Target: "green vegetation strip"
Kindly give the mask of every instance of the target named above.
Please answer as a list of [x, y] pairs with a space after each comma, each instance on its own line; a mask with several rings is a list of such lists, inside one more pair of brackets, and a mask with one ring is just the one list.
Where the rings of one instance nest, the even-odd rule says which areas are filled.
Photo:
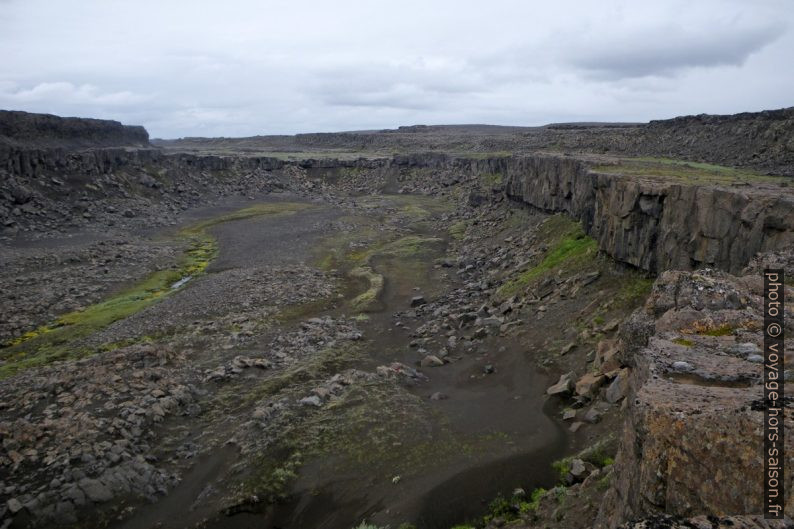
[[638, 158], [624, 158], [613, 164], [596, 165], [591, 168], [594, 172], [643, 177], [656, 177], [670, 179], [680, 183], [693, 185], [702, 184], [720, 184], [724, 185], [737, 184], [745, 184], [763, 182], [780, 184], [787, 183], [790, 179], [785, 177], [764, 175], [755, 171], [721, 166], [712, 164], [664, 158], [642, 157]]
[[384, 286], [384, 276], [373, 271], [371, 267], [367, 266], [353, 268], [350, 273], [351, 277], [362, 279], [366, 281], [368, 285], [367, 290], [352, 300], [350, 304], [353, 309], [359, 312], [364, 312], [372, 309], [376, 304]]
[[104, 346], [97, 349], [75, 348], [74, 342], [101, 330], [113, 323], [128, 317], [147, 307], [172, 292], [174, 283], [184, 278], [194, 278], [202, 274], [217, 254], [218, 248], [216, 239], [207, 232], [208, 228], [220, 223], [263, 215], [290, 214], [312, 206], [299, 203], [275, 203], [257, 205], [194, 224], [179, 231], [177, 237], [188, 242], [189, 247], [177, 265], [172, 268], [155, 272], [138, 284], [104, 301], [61, 316], [52, 323], [33, 330], [3, 345], [0, 351], [3, 363], [0, 367], [0, 379], [6, 378], [24, 369], [43, 365], [59, 360], [80, 358], [109, 349]]
[[[379, 231], [369, 224], [365, 224], [352, 231], [328, 238], [318, 259], [319, 266], [325, 270], [340, 269], [346, 270], [350, 277], [367, 283], [365, 291], [353, 298], [349, 303], [351, 310], [358, 312], [370, 312], [378, 309], [379, 298], [384, 287], [385, 280], [382, 274], [376, 271], [372, 261], [376, 258], [392, 258], [400, 261], [400, 270], [409, 275], [419, 274], [418, 263], [433, 252], [433, 245], [444, 243], [442, 238], [423, 235], [408, 235], [394, 239], [386, 239], [387, 234]], [[352, 244], [363, 239], [365, 244], [358, 243], [359, 247], [351, 251]]]
[[[494, 526], [493, 521], [498, 526], [504, 525], [508, 526], [521, 520], [538, 511], [541, 501], [550, 492], [544, 488], [540, 487], [535, 489], [527, 496], [521, 488], [508, 498], [500, 494], [488, 504], [488, 512], [481, 519], [454, 526], [450, 529], [474, 529]], [[559, 480], [556, 486], [551, 490], [553, 494], [552, 498], [560, 504], [564, 503], [568, 492], [566, 482], [566, 478], [571, 469], [572, 459], [578, 458], [600, 469], [613, 465], [616, 448], [614, 437], [608, 436], [575, 455], [552, 462], [551, 467], [557, 471]], [[610, 479], [610, 473], [605, 473], [598, 483], [600, 488], [605, 489]]]
[[539, 232], [541, 240], [546, 242], [549, 248], [539, 263], [522, 272], [516, 277], [508, 281], [499, 288], [498, 293], [499, 297], [506, 297], [523, 291], [538, 280], [560, 271], [569, 272], [587, 268], [597, 253], [597, 242], [583, 232], [580, 224], [563, 215], [555, 215], [547, 220], [541, 227]]

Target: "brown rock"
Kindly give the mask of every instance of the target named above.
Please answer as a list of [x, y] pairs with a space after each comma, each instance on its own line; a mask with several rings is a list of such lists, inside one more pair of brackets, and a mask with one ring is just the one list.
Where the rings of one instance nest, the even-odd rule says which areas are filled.
[[423, 367], [434, 367], [443, 366], [444, 362], [441, 359], [434, 355], [426, 355], [422, 360], [420, 365]]
[[594, 363], [594, 367], [601, 373], [606, 374], [614, 371], [620, 368], [621, 366], [617, 356], [619, 352], [618, 341], [617, 339], [604, 339], [599, 342], [597, 347], [596, 356]]
[[592, 397], [595, 393], [606, 381], [606, 377], [602, 374], [585, 373], [575, 384], [575, 391], [577, 395]]

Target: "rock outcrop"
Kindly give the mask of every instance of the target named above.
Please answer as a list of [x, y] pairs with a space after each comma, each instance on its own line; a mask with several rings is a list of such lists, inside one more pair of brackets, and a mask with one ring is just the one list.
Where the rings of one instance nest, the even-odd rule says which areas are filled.
[[731, 115], [702, 115], [677, 117], [672, 119], [653, 121], [644, 127], [632, 149], [637, 152], [678, 157], [689, 159], [703, 159], [726, 165], [736, 165], [753, 166], [788, 174], [794, 169], [794, 106], [784, 109], [742, 113]]
[[569, 157], [533, 156], [513, 159], [505, 163], [506, 176], [505, 191], [509, 197], [547, 211], [564, 212], [581, 221], [586, 232], [598, 241], [601, 249], [616, 259], [654, 273], [670, 269], [692, 270], [704, 265], [734, 272], [741, 270], [757, 253], [783, 247], [794, 243], [794, 195], [788, 187], [764, 186], [730, 187], [679, 183], [624, 175], [595, 173], [584, 161]]
[[141, 126], [126, 126], [116, 121], [80, 118], [67, 118], [46, 114], [37, 114], [18, 111], [10, 111], [0, 110], [0, 145], [51, 148], [79, 149], [103, 147], [150, 147], [148, 132]]
[[[211, 184], [191, 182], [191, 175], [204, 175], [208, 172], [229, 174], [301, 171], [310, 179], [337, 182], [341, 178], [353, 181], [364, 171], [381, 179], [389, 191], [387, 181], [398, 182], [402, 171], [437, 170], [440, 185], [452, 186], [466, 178], [481, 175], [496, 175], [499, 183], [488, 192], [505, 193], [509, 198], [549, 212], [563, 212], [581, 221], [586, 233], [597, 240], [601, 249], [616, 259], [653, 273], [669, 269], [689, 270], [709, 266], [737, 273], [757, 254], [794, 243], [794, 188], [762, 183], [742, 187], [680, 182], [647, 177], [596, 172], [591, 162], [603, 162], [603, 158], [541, 155], [474, 158], [456, 157], [434, 152], [405, 154], [387, 158], [341, 160], [322, 158], [287, 161], [272, 157], [168, 154], [156, 149], [105, 148], [72, 152], [62, 149], [24, 149], [0, 145], [0, 170], [9, 173], [8, 182], [14, 186], [35, 189], [35, 182], [56, 175], [59, 180], [88, 180], [123, 172], [140, 175], [153, 186], [164, 185], [167, 192], [172, 179], [161, 175], [184, 175], [177, 183], [186, 189]], [[6, 206], [0, 199], [0, 221], [23, 224], [18, 217], [10, 218], [10, 212], [27, 202], [9, 192]]]
[[[763, 514], [763, 402], [762, 361], [763, 281], [760, 270], [768, 260], [791, 270], [794, 266], [794, 253], [763, 258], [739, 278], [713, 269], [695, 272], [671, 271], [661, 274], [645, 306], [620, 328], [622, 361], [632, 366], [628, 408], [615, 469], [615, 477], [600, 510], [598, 527], [614, 527], [624, 522], [663, 513], [685, 517], [708, 515]], [[786, 429], [785, 446], [794, 447], [794, 409], [789, 401], [784, 410]], [[785, 479], [787, 512], [794, 512], [794, 476], [789, 473]], [[787, 332], [793, 332], [794, 311], [787, 309]], [[794, 348], [786, 349], [786, 363], [794, 362]], [[792, 468], [794, 454], [787, 453], [785, 465]]]

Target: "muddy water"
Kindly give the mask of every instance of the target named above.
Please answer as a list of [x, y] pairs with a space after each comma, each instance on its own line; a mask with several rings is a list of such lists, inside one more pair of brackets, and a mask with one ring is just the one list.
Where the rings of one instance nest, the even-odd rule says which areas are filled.
[[[546, 376], [536, 370], [531, 351], [512, 339], [486, 338], [474, 352], [453, 354], [451, 364], [422, 370], [430, 379], [406, 389], [437, 419], [420, 438], [406, 427], [402, 444], [422, 444], [420, 450], [440, 456], [421, 466], [379, 467], [351, 462], [332, 453], [305, 462], [286, 502], [260, 512], [244, 512], [216, 518], [204, 527], [275, 529], [349, 529], [364, 521], [394, 528], [407, 521], [423, 529], [444, 529], [486, 513], [487, 503], [500, 493], [507, 495], [518, 486], [529, 492], [536, 487], [553, 485], [554, 479], [549, 463], [566, 452], [567, 436], [544, 410], [544, 389], [549, 385]], [[424, 322], [402, 315], [399, 327], [394, 313], [409, 310], [411, 298], [419, 293], [432, 301], [458, 286], [454, 271], [433, 267], [433, 261], [448, 254], [449, 242], [444, 226], [409, 222], [401, 235], [421, 234], [441, 239], [413, 257], [374, 256], [369, 264], [386, 279], [376, 311], [368, 313], [369, 319], [358, 324], [365, 336], [367, 355], [358, 369], [374, 371], [377, 366], [397, 361], [413, 367], [422, 357], [412, 346], [410, 331]], [[334, 208], [319, 206], [288, 217], [264, 217], [224, 223], [211, 228], [219, 243], [219, 255], [209, 272], [261, 264], [316, 263], [315, 249], [329, 235], [324, 229], [346, 213]], [[168, 519], [164, 527], [194, 525], [201, 514], [200, 498], [218, 470], [235, 457], [234, 451], [223, 449], [198, 462], [195, 469], [163, 500], [141, 511], [123, 527], [130, 529], [149, 527]], [[304, 318], [328, 315], [336, 317], [353, 315], [344, 307], [304, 314]], [[406, 206], [411, 197], [378, 197], [378, 204]], [[383, 224], [382, 212], [370, 210], [361, 214], [375, 226]], [[353, 283], [347, 299], [357, 296], [364, 286]], [[448, 396], [443, 400], [432, 400], [428, 397], [438, 391]], [[486, 364], [495, 367], [493, 374], [484, 373]]]

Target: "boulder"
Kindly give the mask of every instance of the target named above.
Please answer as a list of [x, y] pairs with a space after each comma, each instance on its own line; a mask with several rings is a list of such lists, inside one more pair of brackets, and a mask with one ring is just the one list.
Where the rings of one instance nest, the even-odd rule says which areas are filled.
[[6, 505], [11, 514], [15, 514], [20, 511], [23, 507], [22, 503], [16, 498], [12, 498], [7, 501]]
[[602, 412], [594, 406], [586, 412], [583, 418], [586, 422], [593, 424], [597, 423], [601, 420]]
[[583, 460], [578, 458], [576, 458], [571, 461], [570, 473], [573, 478], [577, 481], [583, 480], [587, 472], [585, 464]]
[[420, 363], [422, 367], [436, 367], [443, 366], [444, 362], [441, 359], [434, 355], [427, 355], [422, 359]]
[[573, 388], [573, 379], [575, 375], [572, 371], [561, 375], [557, 383], [549, 387], [546, 392], [549, 396], [556, 395], [566, 395], [570, 394]]
[[322, 404], [321, 398], [316, 395], [311, 395], [300, 399], [299, 403], [303, 405], [309, 406], [320, 407]]
[[599, 372], [604, 374], [609, 373], [618, 369], [621, 367], [618, 357], [619, 350], [618, 341], [615, 339], [604, 339], [599, 342], [597, 348], [594, 366]]
[[412, 307], [416, 307], [424, 305], [427, 303], [425, 297], [420, 295], [418, 296], [414, 296], [411, 300], [410, 306]]
[[588, 397], [592, 397], [597, 391], [606, 381], [606, 377], [602, 374], [586, 373], [575, 383], [575, 393], [578, 395]]
[[630, 370], [627, 368], [622, 368], [619, 372], [615, 379], [611, 382], [606, 391], [606, 400], [610, 403], [617, 403], [626, 396], [628, 391]]
[[111, 500], [113, 496], [110, 490], [102, 481], [95, 479], [84, 478], [78, 484], [88, 498], [95, 503], [104, 502]]

